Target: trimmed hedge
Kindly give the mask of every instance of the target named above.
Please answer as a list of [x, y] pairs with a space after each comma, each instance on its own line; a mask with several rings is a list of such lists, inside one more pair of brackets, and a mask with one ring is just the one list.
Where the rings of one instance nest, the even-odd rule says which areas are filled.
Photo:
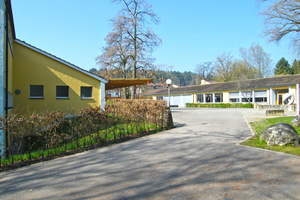
[[206, 103], [208, 104], [202, 103], [186, 103], [186, 107], [193, 108], [254, 108], [254, 105], [251, 103], [245, 103], [247, 104], [241, 103]]
[[92, 106], [69, 112], [73, 114], [55, 111], [40, 113], [29, 113], [22, 115], [12, 114], [6, 118], [0, 117], [0, 127], [2, 127], [7, 131], [8, 135], [7, 139], [9, 143], [6, 150], [6, 158], [0, 158], [0, 172], [7, 169], [11, 169], [11, 165], [17, 164], [15, 167], [26, 165], [27, 160], [42, 160], [47, 159], [55, 155], [54, 157], [62, 153], [67, 155], [69, 151], [80, 151], [115, 143], [133, 138], [142, 136], [174, 127], [170, 110], [167, 106], [165, 101], [149, 100], [111, 100], [109, 105], [103, 110], [98, 106]]

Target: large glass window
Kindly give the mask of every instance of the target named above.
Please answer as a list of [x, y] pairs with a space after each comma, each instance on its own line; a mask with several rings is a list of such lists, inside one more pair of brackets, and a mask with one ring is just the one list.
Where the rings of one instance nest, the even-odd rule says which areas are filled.
[[257, 90], [259, 91], [254, 91], [255, 102], [265, 102], [266, 104], [267, 100], [267, 90]]
[[267, 102], [267, 97], [257, 97], [259, 98], [255, 98], [255, 102]]
[[235, 103], [239, 102], [239, 92], [229, 92], [229, 96], [230, 100], [231, 103]]
[[246, 103], [250, 103], [254, 101], [251, 100], [253, 99], [249, 97], [247, 98], [242, 98], [242, 102]]
[[92, 87], [86, 87], [82, 86], [81, 89], [81, 98], [92, 98]]
[[44, 98], [44, 86], [42, 85], [30, 85], [30, 98]]
[[69, 97], [69, 86], [56, 86], [56, 98], [63, 99], [68, 99]]
[[203, 94], [197, 94], [197, 103], [203, 103]]
[[223, 93], [215, 93], [215, 102], [223, 102]]
[[206, 103], [213, 102], [212, 95], [213, 94], [205, 94]]

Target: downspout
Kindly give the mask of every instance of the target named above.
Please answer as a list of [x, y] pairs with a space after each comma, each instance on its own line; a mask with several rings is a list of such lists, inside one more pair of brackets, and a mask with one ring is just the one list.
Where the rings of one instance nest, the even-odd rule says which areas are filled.
[[[6, 2], [6, 20], [6, 27], [5, 25], [6, 31], [6, 45], [5, 43], [6, 52], [5, 61], [6, 73], [5, 75], [6, 79], [5, 83], [6, 87], [6, 92], [5, 115], [5, 119], [7, 119], [8, 115], [8, 39], [9, 41], [8, 36], [9, 33], [8, 28], [8, 4], [6, 0]], [[8, 157], [8, 153], [7, 149], [9, 145], [8, 140], [8, 130], [5, 130], [6, 152], [6, 157]]]

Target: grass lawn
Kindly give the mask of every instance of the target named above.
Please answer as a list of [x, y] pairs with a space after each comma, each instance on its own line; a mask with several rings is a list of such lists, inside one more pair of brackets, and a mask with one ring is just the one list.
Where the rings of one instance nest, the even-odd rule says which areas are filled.
[[[297, 155], [300, 155], [300, 146], [294, 147], [294, 145], [290, 144], [283, 146], [273, 145], [275, 146], [268, 146], [266, 142], [260, 140], [259, 135], [262, 131], [272, 125], [280, 122], [285, 123], [291, 124], [291, 122], [294, 117], [280, 117], [276, 118], [271, 118], [257, 121], [253, 122], [249, 122], [256, 135], [246, 141], [245, 141], [241, 143], [242, 145], [255, 147], [265, 149], [282, 152], [285, 153]], [[294, 127], [298, 134], [300, 133], [300, 127]]]
[[[55, 148], [50, 148], [46, 151], [42, 150], [33, 151], [31, 154], [31, 159], [30, 158], [29, 153], [18, 155], [14, 155], [14, 163], [22, 160], [24, 161], [33, 159], [37, 159], [42, 158], [42, 155], [46, 157], [48, 156], [55, 155], [73, 150], [80, 148], [88, 147], [93, 145], [99, 143], [99, 138], [96, 137], [99, 135], [103, 139], [105, 139], [108, 144], [113, 143], [114, 140], [124, 138], [131, 136], [138, 136], [138, 134], [145, 133], [147, 130], [149, 135], [150, 134], [157, 132], [155, 125], [142, 123], [140, 124], [134, 124], [130, 125], [124, 124], [120, 124], [114, 127], [109, 128], [101, 131], [97, 134], [91, 134], [88, 136], [84, 136], [76, 141], [76, 140], [66, 144], [63, 144]], [[12, 157], [10, 157], [1, 159], [1, 165], [6, 165], [12, 163]], [[161, 128], [159, 125], [157, 128]], [[106, 138], [105, 136], [106, 133]]]

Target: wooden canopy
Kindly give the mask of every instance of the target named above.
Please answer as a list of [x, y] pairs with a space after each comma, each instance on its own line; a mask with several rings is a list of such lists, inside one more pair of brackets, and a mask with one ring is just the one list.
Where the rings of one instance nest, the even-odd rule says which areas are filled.
[[110, 79], [108, 80], [109, 82], [105, 84], [105, 90], [111, 90], [113, 89], [127, 87], [137, 85], [142, 85], [150, 83], [154, 82], [153, 81], [152, 77], [147, 79]]

